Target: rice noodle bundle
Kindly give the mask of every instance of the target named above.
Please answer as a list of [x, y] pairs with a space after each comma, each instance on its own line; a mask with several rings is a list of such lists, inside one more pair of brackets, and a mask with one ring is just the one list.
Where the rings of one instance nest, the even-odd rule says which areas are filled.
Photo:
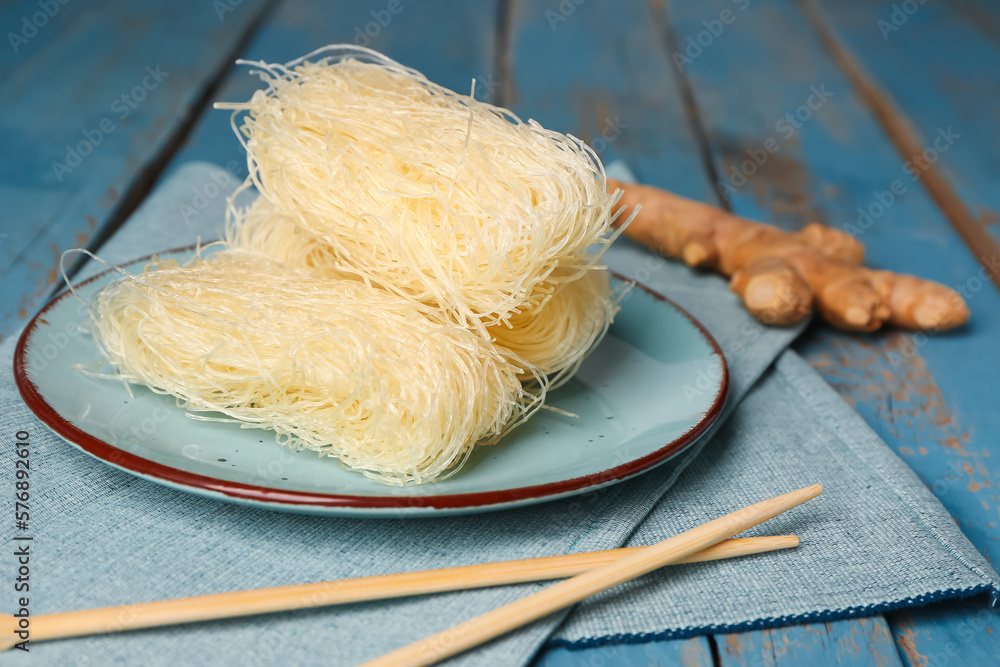
[[407, 300], [357, 281], [318, 279], [249, 253], [227, 250], [187, 267], [174, 262], [148, 267], [141, 276], [122, 278], [100, 291], [95, 302], [95, 335], [122, 378], [177, 397], [182, 407], [192, 412], [217, 411], [247, 427], [272, 428], [284, 444], [338, 457], [344, 465], [383, 481], [412, 484], [441, 478], [456, 470], [476, 442], [495, 440], [531, 413], [539, 401], [522, 390], [514, 368], [479, 335], [452, 323], [429, 318]]
[[457, 471], [474, 445], [494, 442], [544, 404], [547, 390], [569, 379], [606, 331], [618, 306], [599, 256], [615, 236], [609, 232], [618, 195], [607, 194], [604, 170], [594, 152], [577, 139], [520, 120], [508, 111], [450, 91], [375, 52], [355, 47], [331, 47], [284, 65], [253, 64], [268, 86], [246, 103], [219, 105], [234, 110], [234, 128], [247, 150], [250, 175], [241, 190], [255, 185], [260, 195], [247, 209], [228, 203], [225, 249], [185, 266], [164, 262], [110, 284], [96, 296], [93, 310], [95, 340], [120, 377], [177, 397], [180, 405], [193, 413], [217, 412], [247, 428], [274, 429], [279, 443], [314, 450], [380, 481], [403, 484], [437, 481]]
[[[250, 179], [267, 205], [314, 236], [327, 242], [340, 270], [350, 270], [385, 289], [450, 312], [455, 319], [476, 327], [504, 322], [508, 314], [529, 305], [541, 283], [569, 282], [597, 263], [600, 252], [586, 253], [590, 246], [605, 247], [617, 196], [608, 194], [602, 165], [592, 150], [576, 138], [545, 129], [533, 121], [523, 122], [508, 111], [455, 93], [373, 51], [356, 47], [329, 47], [286, 65], [252, 63], [268, 86], [245, 103], [216, 105], [247, 112], [236, 132], [247, 149]], [[244, 211], [231, 210], [237, 225]]]

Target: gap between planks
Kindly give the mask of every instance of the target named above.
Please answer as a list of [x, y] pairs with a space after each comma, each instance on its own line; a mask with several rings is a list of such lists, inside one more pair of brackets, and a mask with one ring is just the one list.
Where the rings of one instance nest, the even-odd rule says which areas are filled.
[[[707, 129], [702, 121], [693, 86], [686, 73], [675, 67], [670, 67], [671, 73], [682, 96], [684, 112], [699, 150], [706, 173], [713, 184], [721, 182], [714, 162], [712, 148]], [[662, 2], [650, 2], [650, 8], [655, 30], [668, 58], [672, 52], [677, 51], [678, 40], [670, 20], [667, 9]], [[706, 635], [711, 654], [712, 667], [724, 667], [727, 663], [723, 658], [723, 653], [720, 645], [730, 633]], [[717, 189], [713, 189], [715, 196], [721, 207], [732, 212], [732, 207], [726, 195]], [[909, 154], [918, 154], [923, 150], [910, 131], [914, 148]], [[872, 616], [888, 626], [888, 620], [883, 613]], [[852, 83], [858, 88], [859, 82], [848, 73]], [[893, 142], [901, 152], [905, 152], [893, 136]], [[845, 620], [849, 623], [857, 623], [860, 619], [850, 618]], [[885, 121], [879, 116], [880, 123], [885, 127]], [[837, 59], [838, 66], [844, 68], [843, 64]], [[810, 0], [798, 0], [803, 3], [810, 3]], [[969, 245], [969, 240], [963, 235], [963, 239]], [[909, 129], [903, 120], [903, 128]], [[749, 633], [733, 633], [744, 636]], [[893, 646], [899, 655], [899, 647]], [[790, 627], [797, 628], [802, 626], [796, 625]], [[775, 630], [788, 629], [779, 627]], [[941, 205], [935, 196], [935, 201]], [[948, 216], [954, 226], [954, 221]]]
[[510, 108], [513, 104], [514, 93], [513, 82], [511, 76], [513, 52], [511, 41], [511, 26], [515, 0], [498, 0], [495, 21], [492, 67], [494, 76], [499, 84], [497, 99], [490, 101], [498, 107]]
[[[139, 207], [145, 200], [174, 156], [180, 149], [190, 133], [233, 67], [235, 61], [245, 50], [272, 11], [284, 0], [265, 0], [257, 14], [248, 23], [242, 36], [225, 56], [219, 68], [211, 77], [207, 78], [202, 91], [193, 102], [182, 120], [166, 141], [162, 151], [146, 164], [136, 178], [129, 186], [114, 209], [86, 245], [86, 249], [96, 254], [104, 243], [108, 241]], [[88, 260], [87, 256], [82, 256], [65, 271], [70, 280], [84, 265]], [[46, 299], [51, 298], [64, 287], [58, 280]]]
[[[814, 0], [796, 0], [818, 33], [823, 46], [852, 83], [861, 99], [872, 111], [891, 141], [905, 160], [912, 161], [922, 155], [924, 149], [912, 127], [887, 91], [878, 84], [864, 69], [846, 45], [838, 39]], [[979, 264], [985, 264], [987, 259], [997, 253], [1000, 248], [987, 231], [977, 222], [950, 183], [935, 165], [931, 164], [919, 173], [920, 180], [942, 212], [972, 252]], [[996, 287], [1000, 290], [1000, 275], [994, 273], [991, 278]]]
[[[682, 98], [684, 112], [699, 152], [708, 182], [717, 185], [713, 189], [714, 198], [720, 207], [732, 213], [732, 206], [723, 189], [717, 186], [723, 182], [717, 170], [707, 130], [701, 119], [701, 115], [692, 84], [686, 73], [676, 66], [668, 67]], [[664, 50], [664, 56], [669, 63], [672, 53], [680, 52], [679, 40], [662, 2], [650, 2], [650, 12], [654, 29]]]

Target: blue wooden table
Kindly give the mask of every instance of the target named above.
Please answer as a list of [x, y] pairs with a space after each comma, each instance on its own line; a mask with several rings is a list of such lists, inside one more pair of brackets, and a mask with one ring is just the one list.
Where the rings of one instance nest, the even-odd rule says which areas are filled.
[[[59, 252], [78, 245], [98, 250], [161, 179], [187, 160], [207, 160], [223, 165], [242, 180], [246, 162], [229, 128], [228, 113], [211, 111], [211, 100], [246, 100], [256, 83], [232, 62], [238, 57], [283, 62], [327, 43], [352, 42], [378, 49], [453, 89], [465, 91], [475, 76], [478, 96], [588, 140], [605, 162], [624, 158], [642, 181], [792, 229], [814, 219], [855, 232], [867, 246], [870, 265], [923, 275], [959, 289], [970, 303], [972, 321], [958, 332], [936, 335], [891, 330], [871, 335], [848, 335], [815, 323], [795, 346], [927, 483], [975, 545], [995, 564], [1000, 557], [1000, 503], [995, 476], [1000, 458], [1000, 292], [1000, 187], [1000, 6], [988, 0], [929, 2], [922, 0], [688, 0], [610, 3], [588, 0], [460, 2], [268, 0], [111, 1], [23, 0], [0, 5], [5, 44], [0, 48], [0, 283], [0, 335], [11, 336], [54, 290]], [[550, 648], [537, 656], [537, 665], [1000, 665], [1000, 625], [980, 598], [853, 620], [578, 651]]]

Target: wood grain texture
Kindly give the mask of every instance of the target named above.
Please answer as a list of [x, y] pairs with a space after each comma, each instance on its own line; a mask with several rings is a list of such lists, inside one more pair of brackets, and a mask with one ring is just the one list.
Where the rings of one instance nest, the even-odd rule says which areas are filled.
[[[1000, 61], [1000, 41], [989, 29], [998, 13], [996, 3], [961, 2], [944, 5], [929, 3], [903, 9], [852, 0], [844, 2], [821, 2], [814, 15], [824, 22], [828, 34], [850, 52], [923, 140], [934, 167], [947, 181], [981, 230], [1000, 239], [1000, 198], [994, 185], [1000, 170], [1000, 81], [994, 64]], [[985, 424], [968, 423], [967, 401], [953, 401], [954, 393], [964, 388], [984, 391], [997, 369], [992, 364], [970, 384], [962, 372], [990, 356], [984, 347], [969, 365], [962, 364], [957, 346], [950, 351], [962, 369], [943, 363], [936, 374], [920, 355], [905, 355], [914, 344], [914, 337], [892, 336], [881, 346], [889, 356], [872, 349], [866, 369], [855, 368], [832, 381], [843, 388], [851, 401], [857, 403], [873, 375], [885, 378], [885, 387], [867, 398], [899, 441], [898, 452], [914, 468], [928, 468], [921, 459], [934, 456], [934, 478], [924, 477], [960, 522], [967, 535], [992, 559], [1000, 558], [1000, 518], [994, 478], [998, 471], [991, 460], [996, 448], [974, 446], [970, 426], [988, 438], [1000, 426], [1000, 422], [989, 418]], [[987, 280], [1000, 278], [1000, 245], [986, 241], [972, 248], [982, 268], [961, 285], [974, 305]], [[942, 128], [950, 128], [959, 138], [947, 150], [939, 151], [933, 145]], [[825, 357], [821, 362], [837, 374]]]
[[515, 2], [512, 9], [510, 65], [511, 108], [524, 118], [534, 118], [543, 125], [588, 140], [605, 165], [617, 158], [624, 159], [641, 182], [669, 188], [676, 193], [697, 198], [711, 197], [713, 184], [705, 178], [699, 145], [692, 134], [675, 78], [648, 8], [642, 3], [633, 1], [606, 7], [594, 2], [578, 6], [570, 13], [569, 5], [552, 2]]
[[944, 603], [898, 612], [889, 617], [891, 633], [897, 645], [903, 664], [907, 667], [960, 667], [976, 665], [995, 665], [1000, 663], [1000, 655], [996, 651], [996, 644], [982, 639], [1000, 634], [1000, 611], [986, 608], [973, 601]]
[[[643, 181], [711, 202], [720, 188], [706, 173], [669, 57], [656, 30], [667, 25], [666, 14], [637, 2], [611, 7], [585, 2], [566, 15], [558, 2], [513, 2], [509, 78], [499, 76], [493, 62], [496, 8], [458, 1], [433, 11], [404, 3], [405, 11], [374, 33], [370, 45], [423, 71], [435, 81], [463, 91], [472, 75], [485, 81], [480, 98], [509, 89], [515, 111], [594, 141], [605, 136], [601, 158], [624, 157]], [[798, 8], [789, 2], [669, 3], [680, 46], [729, 8], [736, 18], [684, 70], [690, 74], [714, 169], [727, 177], [770, 137], [780, 141], [780, 149], [729, 195], [737, 212], [792, 227], [812, 218], [835, 224], [855, 222], [857, 206], [870, 206], [902, 173], [903, 162], [826, 53]], [[936, 489], [950, 511], [969, 522], [962, 527], [987, 554], [996, 554], [997, 501], [987, 439], [999, 429], [988, 399], [998, 368], [988, 342], [1000, 319], [997, 296], [992, 287], [979, 285], [972, 303], [973, 323], [960, 333], [922, 339], [897, 333], [851, 338], [816, 326], [798, 346], [865, 418]], [[922, 189], [906, 180], [907, 192], [863, 231], [872, 264], [922, 273], [956, 287], [974, 278], [976, 263]], [[385, 3], [284, 2], [242, 56], [283, 61], [330, 42], [355, 40]], [[924, 657], [962, 626], [975, 628], [973, 643], [986, 654], [997, 646], [981, 638], [996, 631], [996, 623], [970, 624], [983, 605], [931, 608], [890, 619], [902, 650], [911, 644]], [[578, 651], [551, 650], [538, 659], [569, 660], [553, 664], [616, 664], [632, 655], [641, 664], [711, 664], [708, 641], [700, 639]], [[173, 164], [197, 158], [234, 166], [238, 179], [245, 175], [245, 160], [231, 134], [227, 113], [206, 110]], [[808, 101], [811, 85], [824, 85], [837, 93], [788, 137], [775, 124]], [[257, 85], [244, 71], [233, 70], [220, 90], [219, 99], [244, 99]], [[843, 621], [820, 643], [831, 656], [842, 639], [865, 637], [862, 621]], [[56, 32], [41, 32], [23, 53], [36, 58]], [[790, 645], [806, 644], [808, 630], [783, 629]], [[98, 29], [75, 19], [68, 38], [86, 42], [78, 33]], [[17, 17], [19, 3], [5, 6], [0, 17]], [[0, 188], [14, 181], [1, 166]], [[871, 641], [880, 637], [877, 619], [871, 622]], [[97, 119], [109, 101], [96, 97]], [[796, 664], [817, 664], [804, 651]], [[74, 233], [49, 233], [52, 241]], [[22, 210], [34, 214], [37, 201]], [[46, 138], [45, 146], [63, 145]]]
[[[836, 226], [849, 225], [852, 209], [865, 205], [900, 175], [900, 157], [853, 93], [851, 85], [818, 46], [804, 18], [792, 3], [774, 0], [747, 11], [721, 44], [690, 66], [688, 75], [694, 86], [720, 175], [728, 179], [771, 136], [780, 136], [785, 117], [806, 103], [815, 87], [830, 96], [741, 187], [727, 189], [733, 210], [749, 217], [772, 219], [792, 228], [816, 217]], [[1000, 325], [1000, 296], [990, 284], [981, 280], [969, 303], [973, 313], [971, 325], [954, 333], [905, 333], [890, 331], [877, 335], [844, 335], [817, 324], [798, 345], [889, 444], [906, 457], [911, 446], [927, 446], [927, 453], [907, 459], [930, 486], [961, 470], [967, 477], [960, 495], [951, 483], [939, 494], [949, 511], [971, 525], [970, 538], [988, 557], [1000, 557], [990, 523], [996, 518], [996, 506], [982, 507], [992, 488], [990, 437], [1000, 426], [989, 387], [1000, 372], [1000, 361], [994, 353], [994, 333]], [[962, 285], [978, 271], [978, 264], [918, 183], [910, 185], [860, 238], [867, 245], [868, 262], [875, 267], [912, 272], [953, 285]], [[674, 11], [678, 30], [695, 29], [708, 7]], [[914, 413], [895, 413], [880, 406], [880, 397]]]
[[[969, 326], [950, 334], [887, 332], [866, 336], [848, 336], [814, 324], [796, 346], [895, 451], [901, 455], [931, 487], [977, 547], [995, 562], [1000, 553], [997, 538], [997, 495], [994, 483], [995, 434], [1000, 430], [992, 387], [1000, 370], [994, 339], [1000, 323], [1000, 299], [992, 284], [978, 275], [979, 264], [921, 185], [905, 171], [905, 162], [856, 93], [850, 81], [822, 48], [816, 33], [794, 3], [774, 0], [750, 5], [686, 66], [724, 190], [735, 212], [794, 228], [813, 218], [843, 228], [853, 225], [868, 248], [868, 262], [876, 267], [915, 273], [964, 289], [973, 313]], [[734, 4], [722, 0], [706, 5], [672, 3], [670, 14], [681, 43], [705, 30], [705, 25]], [[994, 636], [983, 632], [977, 641], [1000, 656], [1000, 646]], [[869, 215], [870, 224], [858, 225], [859, 208]], [[763, 149], [770, 138], [777, 142], [777, 151]], [[892, 184], [898, 181], [903, 194], [892, 194]]]
[[654, 665], [658, 667], [713, 667], [713, 657], [708, 637], [697, 637], [685, 640], [656, 641], [640, 644], [621, 644], [604, 646], [572, 651], [561, 647], [549, 649], [542, 653], [532, 667], [648, 667]]
[[[827, 2], [821, 9], [815, 0], [804, 0], [802, 4], [825, 46], [854, 84], [859, 96], [865, 101], [915, 173], [983, 266], [1000, 251], [1000, 229], [996, 225], [1000, 202], [993, 186], [993, 176], [1000, 167], [1000, 132], [995, 121], [1000, 108], [1000, 78], [994, 76], [992, 63], [1000, 60], [1000, 47], [981, 35], [964, 15], [952, 7], [916, 4], [886, 8], [858, 2]], [[1000, 271], [989, 269], [989, 277], [1000, 287]]]
[[[99, 7], [73, 2], [50, 16], [21, 50], [6, 52], [0, 94], [0, 133], [4, 137], [0, 162], [0, 197], [5, 209], [0, 245], [0, 289], [7, 295], [0, 305], [0, 335], [7, 335], [38, 307], [56, 283], [56, 266], [62, 250], [87, 244], [115, 214], [134, 187], [149, 177], [145, 171], [162, 153], [202, 92], [263, 6], [262, 0], [246, 0], [220, 17], [212, 4], [192, 0], [164, 3], [149, 0], [138, 2], [108, 2]], [[37, 2], [18, 2], [4, 6], [5, 26], [32, 19], [41, 11]]]
[[885, 619], [878, 617], [802, 625], [752, 632], [717, 635], [721, 667], [777, 667], [807, 665], [815, 667], [890, 667], [902, 665]]

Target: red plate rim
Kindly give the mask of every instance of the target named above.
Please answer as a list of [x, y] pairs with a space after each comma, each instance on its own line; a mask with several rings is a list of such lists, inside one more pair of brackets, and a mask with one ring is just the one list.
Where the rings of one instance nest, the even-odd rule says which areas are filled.
[[[22, 398], [33, 413], [54, 432], [96, 458], [119, 468], [166, 483], [214, 492], [236, 499], [273, 504], [329, 508], [378, 509], [408, 509], [425, 508], [458, 510], [499, 506], [527, 500], [543, 501], [548, 498], [554, 499], [569, 493], [620, 481], [651, 468], [681, 452], [701, 437], [720, 417], [729, 389], [729, 373], [723, 352], [717, 342], [699, 321], [673, 301], [640, 283], [612, 271], [616, 278], [634, 285], [679, 311], [698, 329], [722, 363], [722, 382], [712, 405], [698, 424], [681, 436], [645, 456], [598, 473], [543, 484], [500, 490], [458, 494], [403, 496], [367, 496], [315, 493], [276, 489], [212, 478], [163, 465], [122, 450], [82, 430], [64, 418], [43, 398], [37, 387], [27, 374], [26, 359], [28, 340], [46, 313], [71, 292], [65, 291], [55, 297], [30, 320], [18, 340], [13, 361], [14, 377]], [[191, 245], [138, 258], [123, 265], [127, 266], [150, 260], [154, 257], [191, 251], [198, 246]], [[108, 275], [114, 269], [109, 269], [75, 285], [80, 287]]]

